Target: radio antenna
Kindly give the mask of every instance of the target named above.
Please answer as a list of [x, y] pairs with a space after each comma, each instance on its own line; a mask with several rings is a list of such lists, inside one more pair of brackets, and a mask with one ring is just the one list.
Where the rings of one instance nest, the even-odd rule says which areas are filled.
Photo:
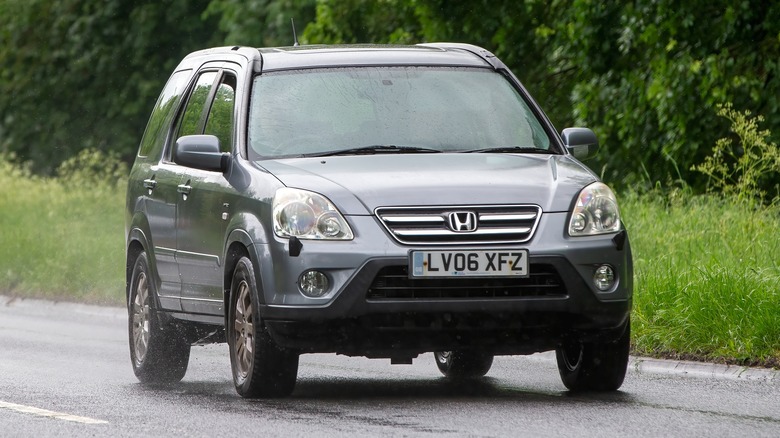
[[292, 32], [293, 34], [294, 43], [293, 45], [294, 47], [298, 47], [299, 45], [298, 38], [297, 40], [297, 35], [295, 27], [294, 18], [291, 17]]

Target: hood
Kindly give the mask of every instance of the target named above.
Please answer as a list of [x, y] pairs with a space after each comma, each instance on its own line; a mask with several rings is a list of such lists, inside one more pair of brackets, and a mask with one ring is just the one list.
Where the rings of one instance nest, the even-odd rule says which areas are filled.
[[415, 154], [340, 156], [320, 158], [299, 158], [261, 161], [256, 163], [276, 176], [286, 186], [318, 192], [329, 198], [345, 215], [373, 214], [374, 208], [397, 206], [516, 204], [536, 204], [546, 212], [568, 211], [575, 197], [583, 187], [597, 180], [596, 176], [583, 165], [570, 157], [561, 155], [469, 154], [446, 154]]

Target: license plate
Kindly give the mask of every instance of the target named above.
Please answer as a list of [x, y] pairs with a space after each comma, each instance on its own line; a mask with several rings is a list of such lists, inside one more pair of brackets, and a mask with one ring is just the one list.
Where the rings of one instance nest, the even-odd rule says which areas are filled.
[[523, 249], [517, 250], [484, 250], [476, 251], [454, 250], [412, 251], [410, 255], [410, 277], [464, 277], [468, 276], [477, 277], [504, 277], [511, 276], [524, 277], [528, 276], [528, 251]]

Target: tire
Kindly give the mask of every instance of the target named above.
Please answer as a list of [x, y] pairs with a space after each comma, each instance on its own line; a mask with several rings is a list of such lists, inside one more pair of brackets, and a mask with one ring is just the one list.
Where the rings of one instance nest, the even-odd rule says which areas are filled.
[[437, 366], [443, 375], [450, 378], [474, 378], [481, 377], [487, 374], [491, 367], [493, 362], [493, 355], [471, 351], [442, 351], [434, 353]]
[[134, 373], [140, 382], [149, 384], [172, 383], [180, 381], [186, 373], [190, 354], [190, 345], [186, 343], [184, 338], [174, 326], [163, 323], [157, 311], [156, 299], [157, 295], [156, 286], [150, 271], [148, 258], [145, 252], [141, 252], [136, 260], [132, 274], [128, 302], [128, 327], [130, 354]]
[[236, 266], [231, 284], [229, 313], [226, 328], [234, 383], [237, 393], [245, 398], [269, 398], [284, 397], [291, 394], [296, 383], [299, 355], [295, 352], [281, 348], [272, 339], [259, 314], [259, 302], [254, 270], [252, 263], [247, 257], [242, 257]]
[[556, 355], [559, 372], [564, 385], [571, 391], [615, 391], [620, 388], [624, 380], [628, 364], [630, 344], [630, 320], [621, 337], [613, 342], [607, 342], [583, 343], [579, 341], [567, 341], [556, 349]]

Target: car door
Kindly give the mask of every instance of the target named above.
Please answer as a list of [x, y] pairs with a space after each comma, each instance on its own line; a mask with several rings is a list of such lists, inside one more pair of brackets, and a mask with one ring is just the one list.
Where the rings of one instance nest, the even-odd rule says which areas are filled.
[[[228, 220], [228, 193], [231, 189], [224, 173], [194, 169], [189, 169], [177, 188], [179, 195], [177, 206], [177, 245], [176, 258], [182, 283], [181, 302], [182, 310], [189, 313], [223, 315], [223, 289], [222, 260]], [[193, 108], [191, 118], [199, 111], [198, 122], [183, 126], [182, 135], [197, 134], [208, 134], [218, 136], [222, 152], [231, 152], [233, 147], [236, 76], [234, 72], [222, 69], [216, 74], [204, 102], [194, 102], [203, 108]], [[188, 116], [186, 112], [182, 123], [187, 123]]]
[[138, 203], [133, 206], [133, 211], [140, 212], [145, 215], [149, 234], [147, 238], [152, 259], [159, 279], [158, 295], [160, 306], [168, 310], [181, 310], [180, 301], [180, 276], [175, 258], [176, 238], [176, 220], [177, 186], [181, 175], [177, 166], [170, 163], [164, 158], [165, 147], [171, 134], [171, 125], [187, 85], [192, 75], [192, 70], [182, 70], [174, 73], [167, 83], [156, 104], [149, 121], [143, 139], [133, 176], [130, 180], [133, 185], [129, 190], [138, 194], [131, 197]]

